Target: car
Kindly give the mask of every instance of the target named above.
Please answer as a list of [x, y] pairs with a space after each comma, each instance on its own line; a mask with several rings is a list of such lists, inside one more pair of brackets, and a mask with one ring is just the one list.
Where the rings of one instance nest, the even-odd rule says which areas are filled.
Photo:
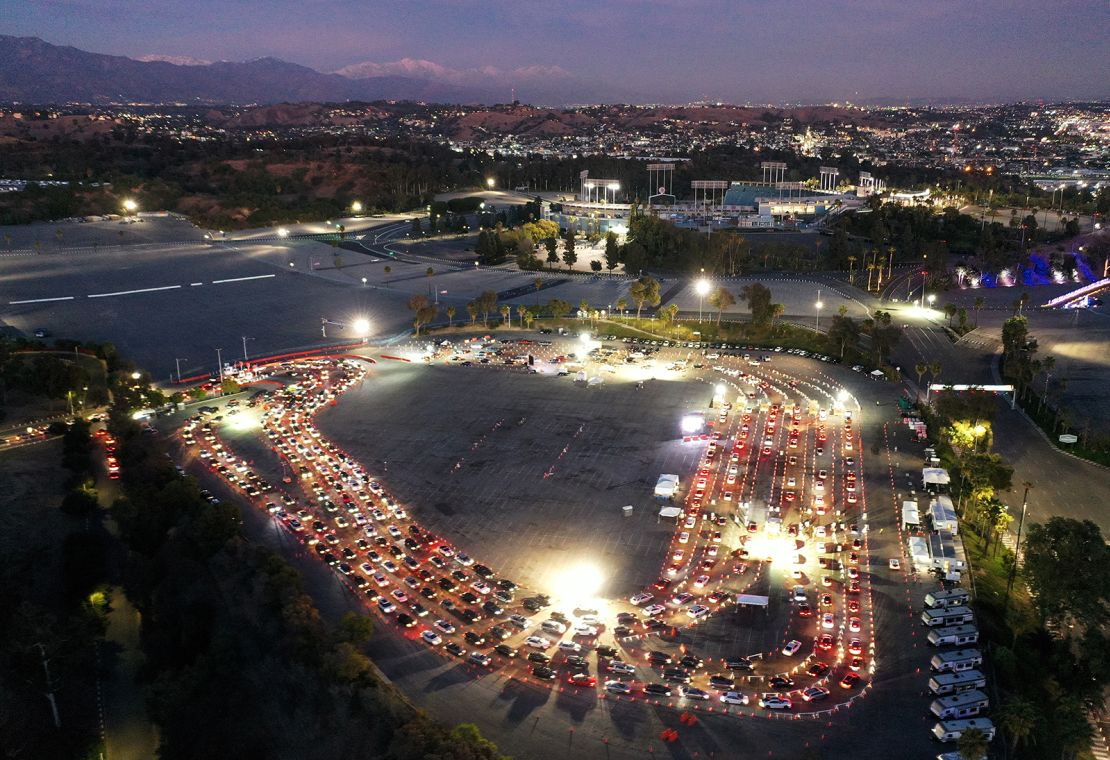
[[644, 611], [645, 615], [649, 617], [654, 617], [662, 614], [667, 611], [665, 605], [654, 604], [645, 608]]
[[860, 609], [860, 604], [859, 600], [855, 599], [850, 599], [847, 604], [847, 611], [850, 613], [859, 613]]
[[853, 567], [849, 567], [847, 571], [849, 579], [856, 580], [861, 576], [857, 567], [851, 566]]
[[530, 636], [526, 638], [525, 643], [528, 646], [536, 649], [543, 650], [550, 648], [552, 646], [552, 642], [548, 639], [538, 636]]
[[711, 578], [707, 575], [704, 574], [697, 577], [694, 583], [694, 588], [704, 588], [709, 582]]
[[486, 667], [490, 665], [492, 661], [490, 657], [483, 653], [474, 651], [469, 655], [468, 660], [471, 663]]
[[787, 690], [792, 689], [795, 685], [795, 681], [788, 676], [780, 674], [772, 677], [769, 681], [769, 684], [774, 688], [780, 690]]
[[619, 652], [615, 647], [604, 645], [596, 647], [595, 651], [599, 657], [615, 658]]
[[792, 708], [792, 703], [790, 699], [776, 694], [765, 694], [760, 697], [759, 704], [763, 708], [771, 710], [788, 710]]
[[617, 673], [624, 675], [635, 675], [636, 671], [634, 666], [625, 662], [617, 660], [613, 660], [608, 663], [606, 667], [608, 672]]
[[809, 604], [805, 603], [799, 605], [798, 609], [798, 613], [800, 617], [809, 617], [813, 616], [813, 611]]
[[397, 624], [404, 628], [410, 628], [416, 625], [416, 619], [405, 613], [397, 613], [395, 620]]
[[598, 628], [595, 626], [589, 625], [585, 623], [580, 623], [573, 628], [573, 636], [580, 637], [595, 637], [598, 633]]
[[515, 626], [522, 629], [526, 629], [529, 624], [527, 618], [518, 614], [513, 614], [509, 616], [508, 621]]
[[832, 594], [823, 594], [820, 600], [820, 607], [829, 607], [833, 606], [834, 602]]
[[631, 686], [624, 682], [617, 680], [609, 680], [604, 683], [605, 690], [611, 693], [618, 694], [629, 694], [631, 691]]
[[467, 591], [460, 595], [460, 599], [464, 602], [468, 604], [477, 604], [480, 598], [471, 592]]
[[734, 657], [726, 660], [726, 666], [729, 670], [746, 671], [750, 671], [754, 670], [754, 665], [752, 661], [745, 657]]
[[386, 614], [394, 612], [396, 610], [396, 606], [388, 598], [382, 598], [378, 600], [378, 606], [381, 612]]
[[526, 657], [529, 662], [541, 664], [546, 664], [550, 662], [551, 658], [547, 655], [541, 652], [532, 652]]
[[782, 650], [783, 655], [788, 656], [793, 656], [801, 649], [802, 643], [798, 640], [794, 639], [785, 644]]
[[510, 631], [500, 626], [493, 626], [489, 631], [489, 636], [500, 641], [505, 641], [513, 635]]
[[668, 697], [672, 695], [671, 685], [659, 683], [649, 683], [644, 685], [643, 690], [645, 694], [655, 696], [664, 696]]
[[696, 604], [691, 606], [686, 610], [686, 614], [692, 619], [697, 620], [708, 615], [712, 609], [705, 605], [700, 604]]
[[635, 633], [632, 629], [626, 626], [622, 625], [617, 625], [613, 630], [614, 635], [619, 638], [631, 636]]
[[689, 683], [691, 680], [691, 674], [683, 668], [671, 667], [673, 668], [665, 668], [663, 672], [664, 677], [667, 681], [671, 681], [681, 683]]
[[839, 683], [840, 688], [845, 689], [850, 689], [855, 687], [861, 682], [861, 676], [855, 672], [847, 672]]
[[827, 698], [831, 692], [826, 688], [818, 686], [812, 686], [802, 691], [802, 699], [808, 702], [818, 701]]
[[649, 602], [654, 598], [653, 594], [646, 592], [640, 592], [630, 598], [630, 603], [636, 606], [640, 606]]
[[655, 650], [651, 650], [645, 655], [645, 659], [652, 665], [670, 665], [673, 661], [672, 656], [668, 653]]
[[851, 632], [859, 632], [861, 629], [861, 620], [857, 617], [852, 617], [849, 619], [849, 623], [848, 627]]
[[446, 645], [445, 650], [456, 656], [460, 657], [464, 656], [466, 652], [465, 648], [455, 642], [451, 642]]
[[746, 705], [750, 702], [748, 696], [736, 691], [728, 691], [719, 697], [719, 701], [722, 703], [732, 705]]
[[493, 651], [500, 655], [509, 658], [516, 658], [518, 655], [518, 651], [514, 648], [507, 644], [502, 643], [495, 646]]
[[536, 664], [531, 671], [532, 675], [543, 680], [555, 680], [556, 674], [554, 670], [545, 665], [540, 665]]
[[582, 651], [582, 646], [578, 642], [572, 641], [560, 641], [557, 646], [561, 651], [568, 652], [574, 652], [576, 653]]
[[815, 645], [818, 650], [825, 651], [830, 651], [833, 647], [835, 643], [835, 639], [833, 635], [828, 633], [823, 633], [817, 639]]
[[467, 631], [464, 635], [464, 639], [469, 643], [476, 646], [479, 646], [485, 643], [485, 637], [474, 631]]
[[569, 685], [591, 687], [596, 686], [597, 680], [594, 676], [582, 672], [570, 673], [566, 680]]
[[399, 589], [396, 589], [390, 592], [390, 594], [396, 601], [403, 604], [408, 603], [409, 599], [408, 595], [403, 591]]
[[421, 637], [425, 643], [434, 646], [439, 646], [443, 641], [442, 637], [434, 631], [430, 630], [425, 630], [421, 633]]
[[687, 685], [680, 688], [680, 692], [681, 696], [687, 699], [706, 701], [710, 699], [710, 694], [706, 690]]
[[710, 677], [709, 682], [710, 686], [717, 689], [723, 689], [730, 690], [734, 687], [735, 681], [731, 676], [723, 674], [718, 674]]
[[861, 670], [864, 666], [865, 662], [863, 658], [859, 657], [853, 657], [850, 662], [849, 665], [850, 670], [855, 671]]
[[896, 558], [891, 558], [889, 561], [889, 568], [892, 570], [900, 570], [900, 560]]
[[438, 619], [434, 621], [433, 626], [440, 631], [446, 634], [453, 634], [456, 630], [455, 626], [448, 621], [443, 619]]
[[811, 677], [819, 678], [825, 675], [829, 671], [830, 667], [827, 663], [820, 661], [814, 661], [806, 671]]
[[860, 655], [863, 651], [863, 644], [860, 639], [854, 638], [849, 641], [848, 648], [849, 653], [855, 655]]

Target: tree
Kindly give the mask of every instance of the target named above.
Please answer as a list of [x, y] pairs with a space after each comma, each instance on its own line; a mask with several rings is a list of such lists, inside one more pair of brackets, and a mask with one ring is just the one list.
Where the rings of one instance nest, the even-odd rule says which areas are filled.
[[570, 303], [564, 300], [555, 298], [551, 300], [548, 305], [548, 308], [553, 318], [558, 319], [564, 317], [570, 312], [572, 307]]
[[662, 308], [660, 311], [660, 315], [666, 325], [674, 324], [679, 312], [679, 308], [676, 304], [672, 303], [667, 306]]
[[422, 225], [420, 217], [412, 217], [410, 233], [412, 237], [420, 237], [423, 233]]
[[957, 744], [958, 751], [963, 760], [981, 760], [986, 754], [989, 744], [987, 737], [983, 732], [975, 728], [962, 732]]
[[539, 302], [539, 298], [538, 293], [542, 289], [544, 280], [540, 277], [536, 277], [533, 282], [537, 295], [536, 305], [538, 306]]
[[[1071, 618], [1086, 628], [1102, 625], [1107, 618], [1107, 602], [1110, 597], [1110, 549], [1105, 542], [1097, 525], [1089, 520], [1080, 521], [1062, 517], [1052, 517], [1046, 523], [1033, 525], [1029, 528], [1025, 545], [1023, 571], [1043, 621]], [[1065, 625], [1060, 628], [1066, 633], [1072, 627]]]
[[492, 291], [483, 291], [476, 300], [476, 304], [483, 315], [483, 322], [488, 328], [489, 314], [495, 310], [497, 306], [497, 294]]
[[986, 302], [983, 296], [976, 297], [974, 302], [975, 322], [976, 329], [979, 325], [978, 321], [980, 312], [984, 307]]
[[392, 267], [388, 265], [386, 265], [383, 269], [384, 274], [388, 276], [392, 271]]
[[569, 228], [564, 238], [564, 251], [562, 257], [563, 262], [567, 265], [568, 269], [572, 269], [578, 258], [575, 249], [575, 239], [572, 231]]
[[1018, 747], [1034, 736], [1040, 717], [1040, 710], [1031, 702], [1020, 697], [1015, 697], [1002, 706], [999, 717], [1002, 726], [1011, 739], [1011, 754], [1016, 753]]
[[741, 300], [747, 303], [752, 316], [752, 322], [757, 326], [764, 326], [772, 320], [772, 295], [770, 290], [760, 283], [752, 283], [744, 287], [739, 294]]
[[860, 332], [859, 323], [844, 314], [837, 314], [832, 317], [827, 334], [827, 339], [833, 345], [839, 346], [840, 359], [844, 358], [846, 350], [850, 348], [854, 351], [858, 350]]
[[511, 326], [511, 321], [510, 321], [512, 310], [511, 306], [507, 305], [502, 305], [499, 310], [502, 317], [502, 325], [507, 323], [510, 328]]
[[929, 368], [931, 379], [934, 383], [938, 381], [942, 371], [942, 365], [940, 361], [936, 360], [930, 363]]
[[605, 261], [605, 267], [611, 275], [620, 263], [619, 252], [620, 252], [617, 235], [611, 231], [606, 234], [604, 255]]
[[596, 273], [600, 273], [602, 269], [602, 264], [599, 260], [593, 259], [590, 263], [591, 270]]
[[557, 241], [555, 237], [547, 237], [543, 242], [547, 252], [546, 261], [549, 264], [554, 265], [558, 263], [559, 259], [557, 248]]
[[775, 320], [780, 317], [785, 313], [785, 306], [780, 303], [773, 303], [770, 307], [770, 327], [773, 333], [775, 325]]
[[628, 303], [624, 297], [619, 297], [615, 303], [616, 309], [623, 314], [627, 307]]
[[[853, 255], [847, 256], [847, 260], [849, 264], [849, 283], [854, 285], [854, 266], [858, 258]], [[838, 233], [842, 233], [842, 230], [838, 230]], [[834, 238], [835, 241], [835, 235]]]
[[525, 315], [528, 311], [527, 307], [522, 304], [518, 304], [516, 311], [522, 328], [524, 327], [524, 319]]
[[416, 312], [428, 306], [429, 300], [426, 296], [419, 294], [413, 294], [408, 300], [408, 307], [410, 311]]
[[956, 315], [958, 311], [958, 307], [953, 303], [947, 303], [944, 308], [944, 312], [947, 317], [949, 321], [949, 327], [952, 328], [952, 320]]
[[649, 276], [642, 276], [634, 282], [630, 288], [630, 295], [637, 304], [637, 319], [640, 319], [642, 307], [646, 302], [654, 307], [659, 305], [661, 298], [661, 286], [659, 281]]
[[718, 286], [709, 296], [709, 303], [718, 311], [716, 323], [719, 328], [723, 311], [736, 303], [736, 299], [731, 292], [722, 286]]
[[929, 366], [922, 362], [918, 362], [915, 366], [915, 371], [918, 377], [918, 385], [920, 386], [922, 382], [923, 375], [929, 371]]
[[453, 320], [456, 315], [456, 306], [449, 306], [446, 308], [446, 312], [449, 322], [449, 327], [453, 327]]

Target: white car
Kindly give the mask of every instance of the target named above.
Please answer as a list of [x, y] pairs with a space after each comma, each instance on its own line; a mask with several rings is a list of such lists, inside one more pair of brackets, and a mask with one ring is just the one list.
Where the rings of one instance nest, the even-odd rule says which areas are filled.
[[604, 686], [607, 692], [619, 694], [628, 694], [632, 691], [630, 685], [624, 682], [617, 680], [610, 680], [605, 682]]
[[456, 555], [455, 560], [458, 564], [465, 566], [469, 566], [474, 564], [474, 560], [467, 555], [461, 552]]
[[654, 617], [666, 612], [666, 607], [659, 604], [654, 604], [645, 608], [644, 611], [645, 615], [649, 617]]
[[439, 619], [433, 622], [434, 627], [446, 634], [451, 634], [455, 632], [456, 628], [449, 622], [443, 619]]
[[896, 558], [889, 559], [889, 566], [891, 570], [900, 570], [900, 560]]
[[598, 627], [584, 623], [581, 623], [574, 627], [573, 636], [590, 637], [596, 636], [598, 632]]
[[485, 667], [489, 666], [491, 662], [491, 657], [480, 652], [475, 651], [470, 654], [468, 659], [472, 663]]
[[617, 660], [613, 660], [608, 663], [607, 670], [610, 672], [626, 675], [635, 675], [636, 671], [634, 666], [625, 662]]
[[788, 488], [792, 488], [796, 487], [796, 477], [792, 476], [789, 476], [786, 481], [786, 485]]
[[434, 631], [430, 630], [426, 630], [422, 632], [421, 637], [425, 643], [434, 646], [442, 645], [442, 637]]
[[694, 586], [696, 588], [704, 588], [708, 584], [710, 580], [709, 576], [704, 574], [699, 576], [695, 579]]
[[821, 627], [824, 629], [833, 629], [835, 626], [835, 619], [833, 614], [829, 613], [822, 614]]
[[696, 521], [697, 519], [695, 515], [689, 515], [686, 519], [683, 526], [687, 529], [693, 529], [696, 525]]
[[677, 540], [679, 544], [684, 544], [688, 543], [690, 536], [689, 532], [683, 531], [679, 535]]
[[693, 594], [689, 592], [681, 592], [673, 597], [668, 603], [676, 607], [685, 605], [692, 601], [695, 598]]
[[572, 641], [561, 641], [558, 643], [558, 647], [561, 651], [568, 652], [577, 653], [582, 651], [582, 647], [578, 642]]
[[760, 706], [766, 709], [777, 710], [788, 710], [792, 708], [792, 703], [789, 699], [776, 695], [765, 695], [760, 698], [759, 702]]
[[552, 642], [547, 638], [533, 635], [526, 638], [525, 643], [529, 647], [541, 650], [546, 650], [552, 646]]
[[704, 605], [696, 604], [688, 608], [686, 614], [693, 619], [699, 619], [709, 614], [710, 608]]
[[653, 594], [646, 592], [640, 592], [630, 598], [630, 603], [637, 606], [645, 604], [654, 598]]
[[785, 644], [782, 650], [783, 655], [789, 656], [793, 656], [801, 649], [802, 643], [798, 640], [791, 640]]
[[725, 704], [736, 705], [746, 705], [750, 702], [748, 696], [739, 692], [733, 691], [729, 691], [719, 697], [719, 701]]

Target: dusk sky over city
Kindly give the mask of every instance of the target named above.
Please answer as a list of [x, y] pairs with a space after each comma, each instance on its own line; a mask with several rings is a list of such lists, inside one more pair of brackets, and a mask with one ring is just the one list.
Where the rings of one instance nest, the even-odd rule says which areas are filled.
[[462, 81], [473, 68], [496, 67], [495, 77], [506, 86], [517, 83], [526, 99], [529, 77], [552, 75], [616, 86], [608, 91], [632, 99], [762, 101], [822, 101], [877, 98], [965, 98], [996, 101], [1038, 97], [1097, 98], [1108, 94], [1105, 62], [1110, 59], [1110, 6], [1099, 0], [1064, 0], [1050, 6], [1028, 0], [905, 3], [873, 0], [845, 3], [759, 3], [742, 0], [614, 1], [557, 0], [543, 5], [502, 0], [435, 0], [428, 2], [316, 2], [312, 0], [172, 1], [58, 0], [8, 5], [0, 31], [98, 52], [132, 56], [158, 55], [237, 61], [270, 55], [327, 72], [363, 62], [385, 64], [380, 73], [411, 73], [415, 65], [427, 74], [429, 62], [445, 68], [435, 73]]

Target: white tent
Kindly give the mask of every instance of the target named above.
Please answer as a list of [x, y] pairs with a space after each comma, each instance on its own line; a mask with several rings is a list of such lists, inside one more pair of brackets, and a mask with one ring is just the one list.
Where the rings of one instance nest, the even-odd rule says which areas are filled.
[[658, 513], [660, 518], [672, 520], [677, 520], [682, 514], [682, 510], [677, 507], [662, 507]]
[[926, 467], [922, 469], [922, 475], [923, 483], [926, 488], [930, 486], [946, 486], [950, 484], [950, 477], [948, 473], [945, 469], [936, 467]]
[[672, 498], [678, 489], [679, 485], [679, 476], [674, 474], [661, 474], [655, 487], [655, 496], [661, 498]]
[[596, 376], [589, 379], [587, 383], [589, 387], [595, 386], [600, 384], [604, 381], [600, 376]]
[[903, 529], [915, 529], [920, 526], [920, 519], [917, 502], [915, 501], [903, 501], [902, 510], [902, 521]]

